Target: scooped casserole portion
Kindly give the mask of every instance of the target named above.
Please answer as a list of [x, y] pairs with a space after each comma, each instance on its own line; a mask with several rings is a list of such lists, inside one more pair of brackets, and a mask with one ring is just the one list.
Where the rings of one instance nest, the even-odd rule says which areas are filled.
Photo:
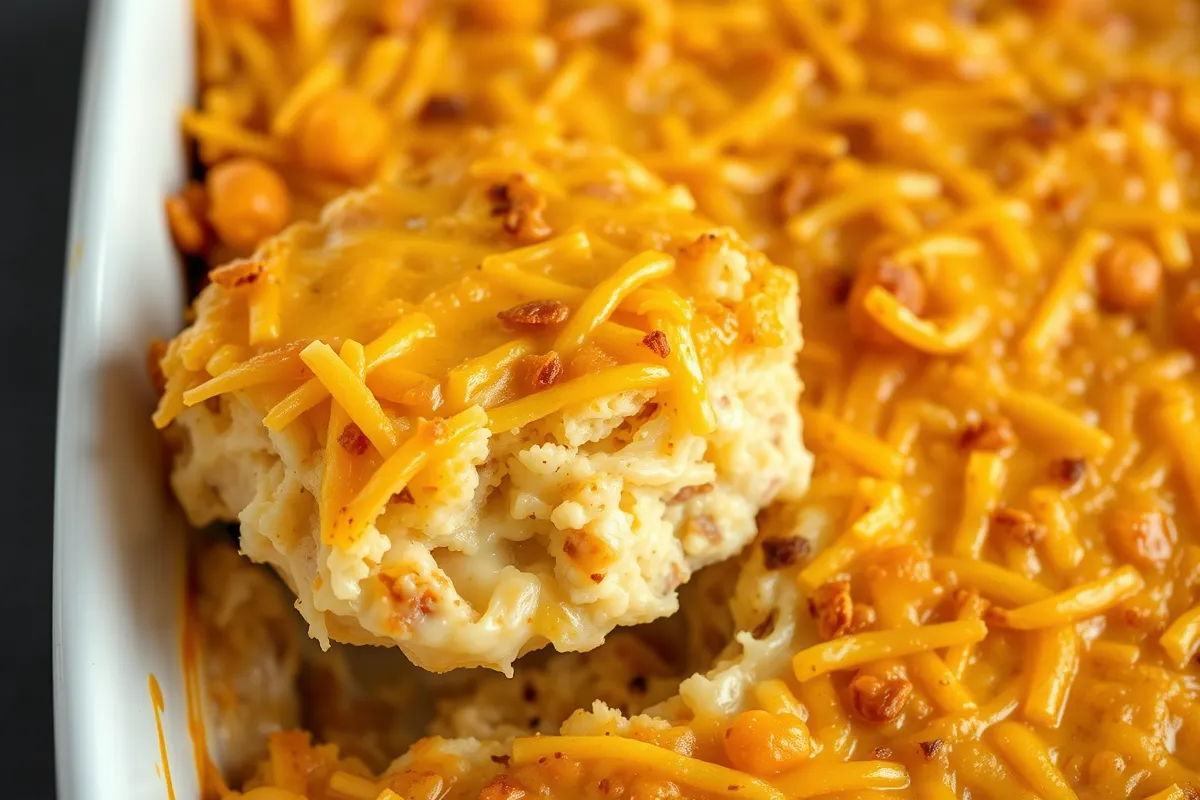
[[282, 574], [316, 640], [399, 646], [415, 664], [434, 671], [481, 665], [509, 673], [515, 657], [548, 644], [563, 652], [594, 649], [614, 627], [645, 622], [677, 611], [676, 589], [698, 568], [734, 556], [754, 537], [756, 513], [777, 497], [797, 498], [806, 487], [811, 459], [801, 444], [795, 357], [801, 345], [795, 275], [772, 264], [733, 233], [696, 216], [689, 193], [666, 184], [616, 150], [535, 136], [481, 136], [399, 181], [348, 195], [327, 208], [318, 223], [293, 226], [248, 257], [213, 269], [192, 310], [192, 323], [160, 356], [163, 392], [155, 420], [175, 450], [172, 484], [193, 523], [239, 522], [242, 552]]

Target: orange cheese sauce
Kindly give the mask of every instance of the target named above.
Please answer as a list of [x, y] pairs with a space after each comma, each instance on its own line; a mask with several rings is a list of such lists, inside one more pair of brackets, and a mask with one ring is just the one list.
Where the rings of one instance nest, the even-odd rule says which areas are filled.
[[[1195, 3], [1067, 0], [1060, 2], [596, 2], [332, 3], [316, 33], [279, 5], [278, 20], [264, 25], [228, 3], [198, 1], [202, 86], [199, 115], [184, 120], [207, 166], [241, 154], [264, 160], [286, 183], [293, 215], [308, 217], [323, 199], [428, 157], [473, 124], [535, 126], [625, 147], [666, 179], [687, 184], [703, 214], [734, 229], [800, 276], [806, 438], [819, 460], [809, 498], [764, 522], [765, 536], [791, 536], [822, 518], [808, 561], [788, 568], [812, 603], [812, 627], [796, 650], [823, 673], [781, 676], [816, 744], [812, 762], [767, 780], [786, 796], [866, 796], [899, 789], [923, 797], [1185, 797], [1200, 778], [1200, 538], [1200, 435], [1195, 417], [1200, 310], [1195, 261], [1200, 133], [1200, 10]], [[315, 141], [287, 129], [304, 85], [311, 114], [338, 91], [356, 94], [385, 121], [390, 136], [352, 181], [307, 150]], [[509, 769], [514, 786], [478, 796], [642, 796], [623, 761], [535, 762]], [[298, 279], [283, 300], [282, 325], [307, 337], [324, 335], [322, 288]], [[890, 655], [908, 629], [983, 621], [986, 638]], [[216, 260], [239, 249], [207, 223], [194, 250]], [[349, 276], [329, 292], [356, 308], [373, 290]], [[498, 342], [447, 310], [442, 318], [485, 351]], [[703, 796], [677, 776], [645, 796]], [[437, 350], [415, 371], [433, 374], [465, 353]], [[567, 259], [545, 273], [582, 286], [588, 281]], [[695, 755], [728, 766], [730, 754], [713, 744]], [[873, 767], [837, 770], [874, 761], [903, 767], [904, 780]], [[194, 216], [218, 199], [196, 186]], [[808, 651], [825, 640], [848, 642], [838, 653]], [[365, 340], [378, 330], [367, 313], [359, 323]], [[475, 286], [465, 255], [459, 289]], [[864, 664], [839, 667], [849, 651], [863, 653]], [[270, 58], [250, 58], [259, 41]]]

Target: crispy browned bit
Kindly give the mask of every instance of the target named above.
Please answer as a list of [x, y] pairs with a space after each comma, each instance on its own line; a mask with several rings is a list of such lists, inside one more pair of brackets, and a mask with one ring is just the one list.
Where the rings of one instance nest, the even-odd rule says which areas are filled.
[[466, 100], [460, 95], [434, 95], [427, 100], [419, 115], [420, 120], [425, 123], [454, 121], [462, 116], [466, 108]]
[[392, 496], [389, 501], [393, 504], [413, 504], [415, 500], [409, 488], [406, 486]]
[[924, 279], [914, 266], [897, 262], [888, 253], [866, 257], [857, 274], [848, 301], [848, 307], [851, 331], [864, 342], [879, 347], [888, 347], [895, 344], [894, 336], [882, 329], [866, 310], [864, 302], [869, 291], [877, 285], [894, 296], [900, 304], [919, 317], [924, 311], [927, 299], [927, 288]]
[[1163, 515], [1160, 511], [1154, 508], [1119, 506], [1110, 510], [1104, 519], [1104, 528], [1111, 546], [1123, 558], [1141, 567], [1159, 568], [1171, 557], [1173, 546], [1171, 534]]
[[763, 552], [765, 569], [775, 570], [795, 565], [808, 556], [811, 546], [807, 538], [796, 536], [771, 538], [764, 539], [761, 544]]
[[606, 573], [600, 572], [591, 573], [589, 577], [595, 583], [601, 583], [604, 579], [606, 577]]
[[495, 763], [499, 764], [503, 766], [508, 766], [511, 760], [511, 757], [507, 755], [493, 755], [489, 758]]
[[412, 593], [396, 576], [384, 572], [379, 574], [378, 579], [387, 591], [393, 608], [389, 618], [390, 623], [396, 630], [407, 630], [418, 624], [434, 611], [437, 605], [437, 596], [429, 587], [418, 585]]
[[529, 357], [527, 363], [529, 382], [534, 391], [539, 391], [552, 385], [563, 375], [563, 366], [557, 352], [551, 351], [544, 354]]
[[884, 746], [880, 746], [875, 748], [873, 752], [876, 759], [884, 760], [888, 760], [892, 758], [893, 752], [891, 748]]
[[535, 328], [556, 325], [565, 321], [569, 315], [570, 311], [566, 305], [556, 300], [533, 300], [502, 311], [497, 314], [498, 319], [505, 325], [512, 328]]
[[678, 503], [685, 502], [697, 496], [709, 493], [715, 488], [712, 482], [696, 485], [683, 487], [670, 499], [669, 503]]
[[642, 340], [642, 344], [649, 348], [651, 351], [661, 358], [665, 358], [671, 353], [671, 348], [666, 334], [660, 330], [654, 330], [646, 334]]
[[768, 612], [766, 617], [753, 628], [751, 632], [753, 637], [760, 640], [768, 636], [773, 633], [777, 622], [777, 611], [773, 609]]
[[1175, 328], [1181, 344], [1196, 354], [1200, 354], [1200, 289], [1193, 288], [1185, 294], [1176, 307], [1175, 316]]
[[930, 760], [936, 756], [941, 749], [943, 743], [941, 739], [932, 739], [934, 740], [918, 742], [925, 760]]
[[853, 289], [855, 280], [853, 275], [840, 271], [829, 274], [828, 282], [829, 302], [835, 306], [843, 306], [847, 304]]
[[965, 449], [998, 452], [1005, 450], [1015, 445], [1016, 441], [1016, 436], [1011, 423], [1006, 417], [989, 417], [968, 425], [963, 431], [960, 437], [960, 446]]
[[1007, 540], [1026, 547], [1032, 546], [1045, 537], [1046, 529], [1029, 513], [1022, 510], [1005, 507], [1000, 507], [991, 512], [989, 520], [989, 535], [996, 537], [1002, 537]]
[[496, 776], [485, 785], [479, 795], [479, 800], [520, 800], [528, 794], [512, 775], [502, 774]]
[[417, 26], [430, 3], [430, 0], [381, 0], [378, 12], [378, 18], [380, 26], [389, 32], [398, 33], [409, 32]]
[[828, 640], [844, 635], [848, 631], [853, 619], [853, 604], [849, 582], [844, 580], [831, 580], [818, 587], [808, 600], [810, 613], [816, 621], [818, 633], [823, 639]]
[[1107, 310], [1115, 312], [1135, 312], [1144, 311], [1152, 307], [1159, 297], [1163, 270], [1161, 261], [1153, 250], [1139, 239], [1125, 238], [1117, 241], [1099, 256], [1096, 263], [1096, 278], [1100, 304]]
[[850, 682], [850, 687], [854, 708], [863, 719], [869, 723], [881, 723], [893, 720], [902, 712], [912, 694], [912, 686], [908, 680], [901, 678], [889, 678], [881, 679], [873, 675], [860, 673]]
[[161, 365], [167, 349], [167, 343], [161, 339], [153, 339], [147, 348], [146, 361], [147, 373], [156, 392], [161, 395], [166, 390], [166, 378]]
[[573, 530], [568, 533], [563, 543], [563, 553], [570, 559], [582, 570], [586, 570], [590, 574], [600, 572], [613, 564], [615, 554], [612, 548], [602, 537], [594, 535], [582, 530]]
[[250, 286], [259, 280], [267, 271], [267, 263], [260, 259], [239, 259], [210, 270], [208, 276], [210, 281], [226, 289], [235, 289]]
[[369, 446], [369, 440], [362, 431], [355, 423], [351, 422], [342, 431], [338, 437], [338, 443], [344, 450], [352, 455], [361, 455], [366, 452]]
[[1079, 483], [1087, 474], [1087, 463], [1084, 459], [1074, 458], [1062, 458], [1052, 462], [1050, 472], [1055, 481], [1066, 487], [1072, 487]]
[[169, 197], [163, 202], [170, 230], [176, 247], [184, 254], [195, 255], [204, 252], [209, 243], [209, 229], [205, 221], [207, 204], [207, 197], [203, 185], [193, 182], [183, 192]]
[[603, 778], [598, 781], [597, 787], [600, 792], [604, 794], [608, 794], [610, 790], [610, 782], [608, 778]]
[[1039, 147], [1046, 147], [1070, 131], [1070, 123], [1063, 115], [1049, 111], [1041, 110], [1030, 114], [1024, 127], [1024, 132], [1027, 138], [1035, 145]]
[[492, 215], [502, 217], [502, 227], [520, 244], [534, 244], [546, 238], [553, 232], [542, 216], [547, 204], [543, 194], [535, 188], [523, 174], [514, 174], [508, 178], [506, 182], [494, 184], [489, 190], [488, 195], [492, 205]]

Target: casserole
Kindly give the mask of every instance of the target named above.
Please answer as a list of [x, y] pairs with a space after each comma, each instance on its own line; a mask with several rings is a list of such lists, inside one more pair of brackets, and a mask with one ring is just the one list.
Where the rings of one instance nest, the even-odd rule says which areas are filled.
[[[182, 180], [187, 167], [177, 132], [177, 115], [192, 93], [190, 12], [187, 4], [104, 0], [93, 5], [75, 162], [63, 325], [56, 477], [53, 639], [58, 790], [61, 798], [162, 798], [170, 794], [166, 771], [178, 797], [194, 797], [196, 781], [187, 731], [180, 652], [184, 565], [182, 519], [165, 492], [158, 439], [146, 420], [154, 401], [144, 365], [146, 341], [178, 330], [183, 296], [182, 272], [162, 267], [176, 262], [160, 210], [162, 196]], [[163, 691], [162, 748], [148, 683], [152, 674]]]

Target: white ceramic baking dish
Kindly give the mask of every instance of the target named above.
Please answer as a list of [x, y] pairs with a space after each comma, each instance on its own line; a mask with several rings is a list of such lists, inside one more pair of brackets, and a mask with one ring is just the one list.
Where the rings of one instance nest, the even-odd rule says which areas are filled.
[[[184, 570], [182, 521], [168, 497], [157, 436], [148, 419], [154, 401], [145, 370], [147, 341], [172, 335], [180, 326], [183, 280], [161, 212], [163, 197], [183, 180], [187, 168], [176, 121], [193, 88], [190, 4], [187, 0], [95, 0], [93, 7], [76, 154], [63, 326], [56, 473], [54, 623], [55, 714], [59, 797], [65, 800], [163, 800], [169, 793], [168, 777], [179, 800], [193, 800], [198, 793], [186, 712], [180, 653]], [[159, 681], [165, 701], [162, 716], [165, 764], [149, 688], [151, 674]]]

